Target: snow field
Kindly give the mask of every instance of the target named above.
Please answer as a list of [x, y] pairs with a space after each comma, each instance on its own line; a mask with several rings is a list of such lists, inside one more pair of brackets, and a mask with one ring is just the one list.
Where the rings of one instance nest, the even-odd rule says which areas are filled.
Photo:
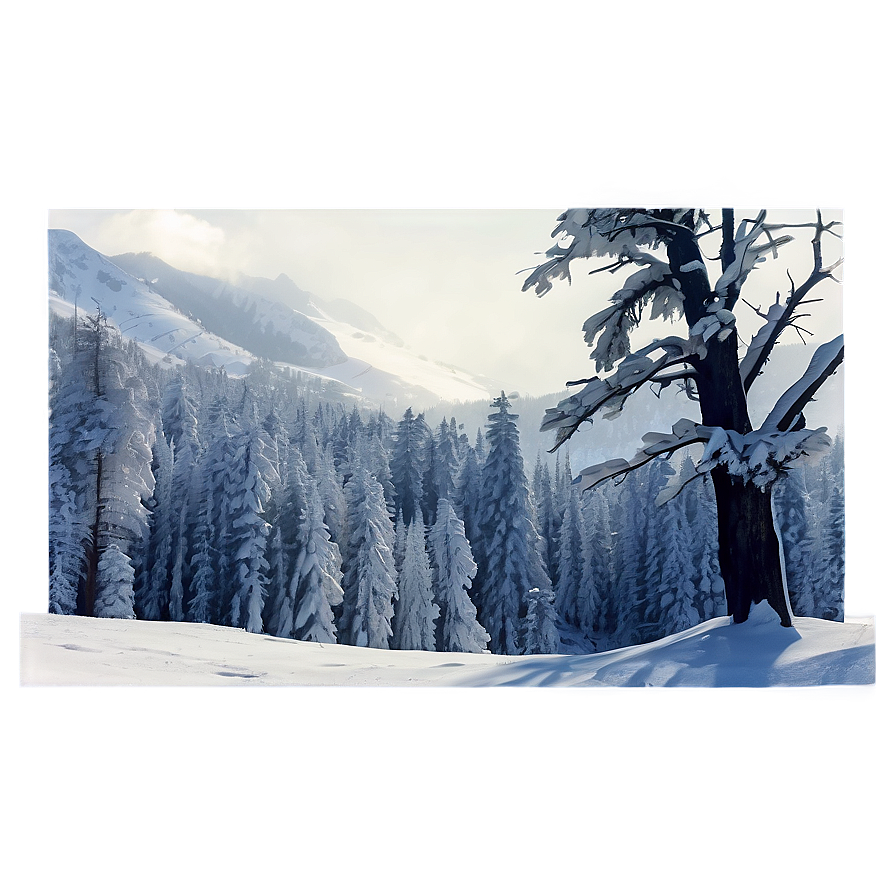
[[181, 686], [238, 685], [486, 687], [494, 686], [745, 687], [873, 684], [875, 680], [875, 631], [873, 621], [865, 619], [841, 623], [799, 617], [793, 629], [783, 629], [765, 604], [760, 604], [745, 624], [732, 626], [727, 618], [714, 619], [650, 644], [581, 656], [510, 656], [368, 649], [338, 644], [319, 644], [252, 634], [237, 629], [201, 624], [23, 614], [21, 618], [21, 684], [26, 685], [124, 685]]

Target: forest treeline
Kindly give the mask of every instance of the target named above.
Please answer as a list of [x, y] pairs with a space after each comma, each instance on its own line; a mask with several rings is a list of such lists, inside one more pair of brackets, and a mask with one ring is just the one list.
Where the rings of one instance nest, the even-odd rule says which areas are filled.
[[[687, 453], [677, 465], [661, 457], [617, 482], [583, 493], [574, 485], [567, 456], [538, 457], [526, 470], [511, 400], [500, 394], [474, 435], [447, 415], [437, 422], [409, 408], [399, 420], [327, 397], [313, 378], [300, 380], [260, 361], [243, 379], [189, 364], [172, 371], [154, 365], [99, 314], [77, 320], [52, 318], [50, 330], [50, 424], [49, 609], [55, 613], [208, 623], [303, 640], [384, 648], [515, 654], [594, 651], [642, 643], [726, 614], [711, 488], [699, 477], [672, 500], [657, 508], [654, 496], [674, 477], [692, 478], [695, 466]], [[843, 444], [839, 435], [832, 451], [815, 467], [795, 468], [775, 493], [775, 510], [784, 548], [790, 598], [795, 614], [842, 620], [844, 547]]]

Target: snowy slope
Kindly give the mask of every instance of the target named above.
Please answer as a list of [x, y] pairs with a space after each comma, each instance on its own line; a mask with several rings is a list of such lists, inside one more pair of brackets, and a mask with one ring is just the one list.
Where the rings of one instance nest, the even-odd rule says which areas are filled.
[[336, 338], [329, 331], [305, 315], [279, 301], [212, 277], [184, 272], [172, 267], [149, 253], [112, 256], [112, 262], [137, 279], [152, 284], [153, 289], [191, 317], [200, 320], [211, 331], [236, 342], [256, 355], [274, 361], [292, 362], [314, 368], [344, 363], [347, 359]]
[[381, 650], [301, 642], [208, 625], [26, 614], [21, 617], [21, 683], [28, 685], [225, 685], [229, 684], [391, 686], [553, 686], [557, 687], [624, 686], [749, 687], [872, 684], [875, 679], [875, 635], [873, 621], [863, 619], [844, 623], [798, 618], [794, 629], [783, 629], [767, 604], [760, 604], [746, 623], [735, 627], [722, 617], [650, 644], [592, 655], [522, 657]]
[[223, 366], [232, 376], [244, 374], [255, 357], [263, 357], [285, 367], [340, 384], [341, 392], [392, 412], [401, 412], [409, 405], [424, 407], [442, 400], [459, 401], [490, 399], [500, 391], [502, 385], [414, 353], [364, 309], [345, 301], [323, 299], [302, 291], [284, 275], [276, 279], [242, 277], [238, 285], [178, 270], [147, 253], [106, 258], [68, 231], [50, 230], [49, 235], [49, 303], [56, 314], [93, 313], [96, 302], [125, 336], [140, 343], [152, 361], [174, 365], [186, 358], [202, 366]]
[[352, 302], [342, 299], [323, 298], [300, 288], [285, 274], [281, 273], [276, 279], [239, 275], [236, 280], [237, 285], [249, 291], [286, 305], [314, 319], [339, 321], [381, 338], [385, 341], [397, 346], [403, 346], [403, 341], [398, 336], [383, 326], [374, 315]]
[[89, 247], [69, 231], [49, 230], [49, 303], [51, 312], [71, 316], [77, 307], [79, 314], [95, 314], [97, 304], [126, 337], [141, 344], [152, 361], [174, 365], [187, 358], [201, 366], [221, 366], [234, 375], [244, 374], [253, 360], [252, 355], [243, 348], [207, 331], [202, 325], [179, 310], [150, 287], [120, 269], [107, 258]]
[[301, 365], [288, 366], [336, 381], [379, 404], [388, 412], [402, 412], [410, 403], [419, 409], [442, 401], [461, 402], [482, 400], [491, 401], [505, 385], [416, 353], [397, 335], [382, 325], [374, 315], [350, 301], [321, 297], [301, 289], [284, 273], [273, 279], [240, 275], [236, 282], [242, 288], [300, 312], [332, 334], [350, 357], [347, 361], [326, 368], [311, 370]]

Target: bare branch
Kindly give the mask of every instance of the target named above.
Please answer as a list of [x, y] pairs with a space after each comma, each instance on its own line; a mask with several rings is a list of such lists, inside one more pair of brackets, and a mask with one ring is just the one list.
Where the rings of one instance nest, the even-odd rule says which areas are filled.
[[[765, 333], [765, 326], [756, 337], [762, 336], [763, 341], [755, 352], [749, 353], [744, 363], [749, 360], [749, 366], [742, 371], [744, 390], [748, 391], [761, 371], [777, 341], [786, 328], [791, 325], [797, 308], [804, 302], [820, 300], [806, 298], [813, 288], [827, 279], [834, 279], [831, 272], [842, 263], [842, 258], [826, 269], [823, 265], [821, 242], [821, 236], [832, 224], [824, 224], [818, 210], [816, 223], [799, 226], [811, 226], [815, 228], [812, 244], [814, 264], [812, 271], [803, 283], [797, 287], [788, 269], [787, 273], [791, 286], [790, 295], [785, 305], [783, 312], [774, 324], [767, 325], [770, 329]], [[767, 228], [781, 229], [782, 225], [762, 225]]]

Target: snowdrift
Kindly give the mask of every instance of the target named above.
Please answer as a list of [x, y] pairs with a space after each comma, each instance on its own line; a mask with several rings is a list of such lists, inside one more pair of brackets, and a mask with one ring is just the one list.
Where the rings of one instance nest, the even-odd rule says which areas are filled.
[[798, 617], [793, 629], [783, 629], [766, 604], [760, 604], [746, 624], [732, 626], [728, 617], [715, 619], [654, 643], [592, 655], [523, 657], [380, 650], [302, 642], [209, 625], [27, 614], [21, 616], [21, 684], [26, 685], [98, 685], [199, 686], [245, 684], [268, 685], [419, 686], [435, 687], [546, 686], [570, 687], [607, 686], [763, 687], [772, 686], [863, 685], [875, 682], [875, 633], [873, 619], [857, 619], [841, 623]]

